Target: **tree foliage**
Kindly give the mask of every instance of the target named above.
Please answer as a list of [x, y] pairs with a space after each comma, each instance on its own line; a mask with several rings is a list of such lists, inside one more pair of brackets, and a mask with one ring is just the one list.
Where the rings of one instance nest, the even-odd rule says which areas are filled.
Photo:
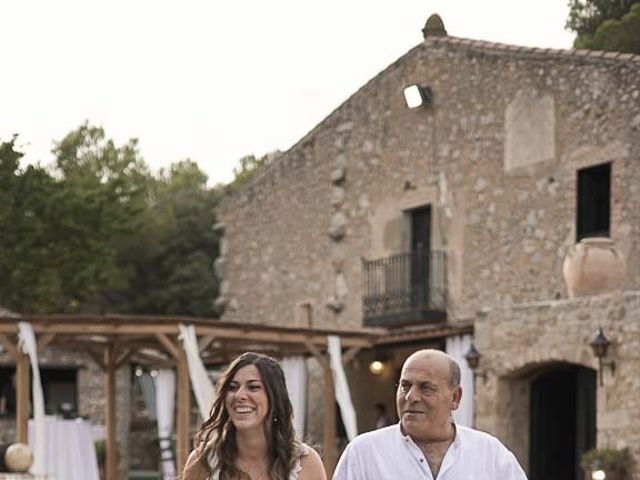
[[211, 227], [215, 221], [214, 209], [220, 196], [220, 188], [207, 188], [207, 177], [195, 163], [187, 160], [173, 164], [166, 172], [152, 175], [138, 152], [135, 139], [119, 146], [107, 138], [103, 129], [84, 124], [63, 138], [54, 148], [55, 164], [48, 170], [38, 165], [20, 169], [21, 154], [15, 147], [15, 138], [0, 145], [0, 298], [0, 305], [17, 312], [107, 312], [212, 316], [217, 287], [212, 264], [218, 253], [218, 241]]
[[247, 183], [260, 169], [268, 164], [282, 154], [279, 150], [275, 150], [260, 157], [257, 157], [253, 154], [242, 157], [239, 161], [239, 165], [233, 169], [234, 179], [231, 185], [232, 188], [239, 187]]
[[570, 12], [566, 27], [578, 34], [573, 47], [640, 54], [640, 0], [569, 0]]

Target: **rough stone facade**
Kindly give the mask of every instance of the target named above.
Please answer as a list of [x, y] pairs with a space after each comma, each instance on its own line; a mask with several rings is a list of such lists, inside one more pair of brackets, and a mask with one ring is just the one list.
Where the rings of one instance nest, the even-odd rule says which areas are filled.
[[[243, 190], [228, 196], [220, 215], [226, 228], [220, 272], [223, 278], [222, 295], [227, 304], [224, 319], [294, 325], [300, 322], [299, 305], [312, 304], [312, 325], [358, 328], [362, 325], [361, 296], [361, 258], [375, 258], [408, 249], [406, 212], [413, 207], [430, 204], [434, 210], [432, 246], [448, 252], [449, 319], [471, 318], [481, 306], [552, 299], [564, 293], [559, 271], [567, 249], [575, 241], [575, 209], [576, 169], [612, 161], [611, 234], [630, 265], [638, 265], [639, 247], [638, 187], [640, 136], [640, 62], [633, 56], [524, 49], [440, 37], [427, 40], [378, 75]], [[408, 83], [429, 84], [434, 92], [433, 105], [412, 112], [403, 105], [401, 90]], [[640, 286], [639, 269], [629, 268], [625, 288], [636, 289]], [[528, 143], [521, 140], [528, 132], [532, 138]]]
[[[638, 292], [640, 288], [640, 57], [614, 53], [533, 49], [440, 36], [429, 37], [370, 81], [287, 152], [262, 170], [246, 187], [227, 195], [219, 213], [224, 235], [218, 269], [222, 282], [219, 304], [224, 307], [223, 319], [250, 323], [354, 329], [363, 328], [362, 259], [374, 259], [410, 250], [410, 210], [427, 205], [431, 207], [431, 248], [447, 253], [447, 323], [474, 322], [477, 345], [489, 380], [477, 392], [476, 425], [500, 436], [528, 466], [529, 383], [542, 365], [568, 363], [597, 370], [597, 362], [586, 343], [599, 324], [615, 342], [614, 355], [620, 367], [597, 393], [597, 445], [618, 447], [631, 446], [638, 461], [640, 384]], [[610, 235], [628, 263], [623, 292], [590, 298], [567, 300], [561, 273], [563, 258], [576, 239], [577, 170], [605, 163], [611, 163]], [[434, 97], [428, 106], [410, 111], [403, 105], [402, 88], [413, 83], [430, 86]], [[355, 365], [347, 372], [353, 385], [363, 385], [372, 379]], [[310, 408], [307, 430], [316, 436], [319, 412]], [[370, 426], [373, 418], [358, 407], [358, 424]], [[396, 358], [391, 368], [398, 368], [402, 359]], [[380, 401], [393, 402], [380, 393]]]

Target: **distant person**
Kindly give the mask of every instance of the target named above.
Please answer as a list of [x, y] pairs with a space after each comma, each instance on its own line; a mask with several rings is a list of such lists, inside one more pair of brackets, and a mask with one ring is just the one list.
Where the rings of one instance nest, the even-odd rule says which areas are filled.
[[404, 363], [396, 396], [399, 423], [357, 436], [346, 448], [339, 461], [333, 477], [334, 480], [404, 480], [417, 479], [458, 480], [474, 478], [485, 480], [526, 480], [526, 476], [513, 454], [496, 438], [486, 433], [455, 424], [450, 413], [458, 408], [462, 394], [460, 383], [460, 369], [455, 360], [444, 352], [429, 349], [415, 352]]
[[374, 406], [376, 413], [376, 423], [375, 428], [378, 429], [383, 428], [392, 424], [392, 422], [387, 413], [386, 409], [386, 405], [378, 401]]
[[233, 361], [218, 381], [215, 398], [209, 419], [205, 421], [195, 437], [195, 448], [190, 455], [183, 472], [182, 480], [326, 480], [326, 474], [318, 453], [310, 447], [295, 440], [292, 423], [293, 411], [287, 392], [283, 371], [275, 360], [263, 354], [247, 352]]

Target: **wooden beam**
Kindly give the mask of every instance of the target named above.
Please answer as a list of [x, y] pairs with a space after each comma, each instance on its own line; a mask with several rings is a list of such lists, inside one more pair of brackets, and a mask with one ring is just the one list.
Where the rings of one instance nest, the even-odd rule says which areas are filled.
[[324, 418], [323, 441], [323, 447], [324, 453], [323, 460], [325, 468], [327, 474], [327, 478], [332, 478], [337, 459], [336, 442], [336, 403], [333, 382], [333, 377], [330, 366], [323, 366], [324, 374], [324, 403], [325, 407]]
[[[89, 322], [85, 323], [60, 320], [58, 323], [52, 322], [47, 323], [41, 319], [39, 324], [36, 319], [33, 324], [34, 332], [38, 335], [49, 333], [76, 335], [135, 335], [152, 336], [158, 333], [169, 335], [177, 335], [179, 331], [178, 324], [138, 322], [134, 317], [130, 323], [110, 323], [106, 320], [102, 323]], [[197, 324], [198, 335], [210, 335], [220, 339], [241, 339], [249, 341], [279, 344], [303, 344], [307, 342], [326, 347], [326, 337], [327, 333], [313, 330], [305, 331], [289, 331], [281, 327], [274, 327], [270, 329], [261, 326], [251, 327], [234, 325], [220, 326], [205, 324]], [[360, 346], [368, 349], [374, 345], [375, 335], [369, 334], [359, 335], [353, 333], [341, 335], [341, 342], [344, 347]], [[0, 322], [0, 333], [15, 333], [15, 324]]]
[[116, 369], [120, 368], [124, 362], [126, 362], [131, 356], [133, 352], [132, 350], [128, 349], [127, 349], [123, 351], [119, 353], [119, 354], [115, 360], [115, 365]]
[[44, 351], [54, 338], [55, 338], [56, 334], [54, 333], [46, 333], [38, 339], [37, 344], [37, 350], [40, 352]]
[[106, 346], [104, 358], [106, 367], [105, 384], [106, 406], [106, 428], [107, 432], [106, 447], [105, 476], [105, 480], [117, 480], [117, 453], [116, 430], [116, 398], [115, 394], [116, 384], [115, 347], [114, 343], [110, 343]]
[[18, 349], [16, 345], [4, 334], [0, 334], [0, 342], [7, 351], [11, 354], [13, 358], [15, 363], [17, 363], [19, 359], [21, 354]]
[[207, 335], [200, 339], [198, 343], [199, 351], [201, 353], [205, 351], [211, 344], [215, 339], [216, 338], [212, 335]]
[[100, 368], [105, 372], [107, 367], [104, 361], [104, 358], [94, 351], [90, 349], [84, 349], [85, 353], [87, 353], [98, 366]]
[[309, 342], [305, 342], [305, 345], [308, 350], [320, 364], [324, 368], [330, 368], [330, 364], [328, 359], [316, 346]]
[[346, 365], [350, 363], [361, 350], [363, 348], [359, 347], [351, 347], [349, 350], [342, 355], [342, 359], [343, 365]]
[[324, 399], [324, 415], [323, 438], [323, 462], [327, 474], [327, 478], [331, 478], [337, 461], [336, 440], [336, 406], [335, 393], [333, 383], [333, 376], [328, 355], [323, 355], [316, 346], [310, 343], [306, 343], [307, 348], [317, 360], [323, 369], [324, 377], [323, 393]]
[[28, 443], [28, 420], [31, 407], [29, 382], [30, 383], [30, 369], [29, 357], [25, 354], [21, 354], [16, 362], [16, 442]]
[[189, 427], [190, 399], [190, 388], [188, 367], [186, 355], [183, 349], [178, 349], [177, 381], [178, 390], [177, 401], [176, 437], [176, 457], [177, 471], [181, 473], [186, 462], [189, 451]]
[[173, 358], [176, 360], [179, 360], [182, 350], [164, 333], [156, 333], [155, 335], [158, 340], [161, 344], [171, 356]]

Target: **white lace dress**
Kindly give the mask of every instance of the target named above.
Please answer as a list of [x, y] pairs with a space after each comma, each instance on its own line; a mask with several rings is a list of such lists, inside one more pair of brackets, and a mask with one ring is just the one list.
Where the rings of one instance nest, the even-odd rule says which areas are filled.
[[[301, 462], [301, 458], [309, 453], [309, 447], [303, 443], [300, 447], [300, 455], [295, 461], [290, 475], [289, 480], [298, 480], [302, 467]], [[219, 480], [220, 471], [215, 471], [209, 480]], [[212, 467], [217, 463], [215, 456], [212, 456], [209, 463]]]

